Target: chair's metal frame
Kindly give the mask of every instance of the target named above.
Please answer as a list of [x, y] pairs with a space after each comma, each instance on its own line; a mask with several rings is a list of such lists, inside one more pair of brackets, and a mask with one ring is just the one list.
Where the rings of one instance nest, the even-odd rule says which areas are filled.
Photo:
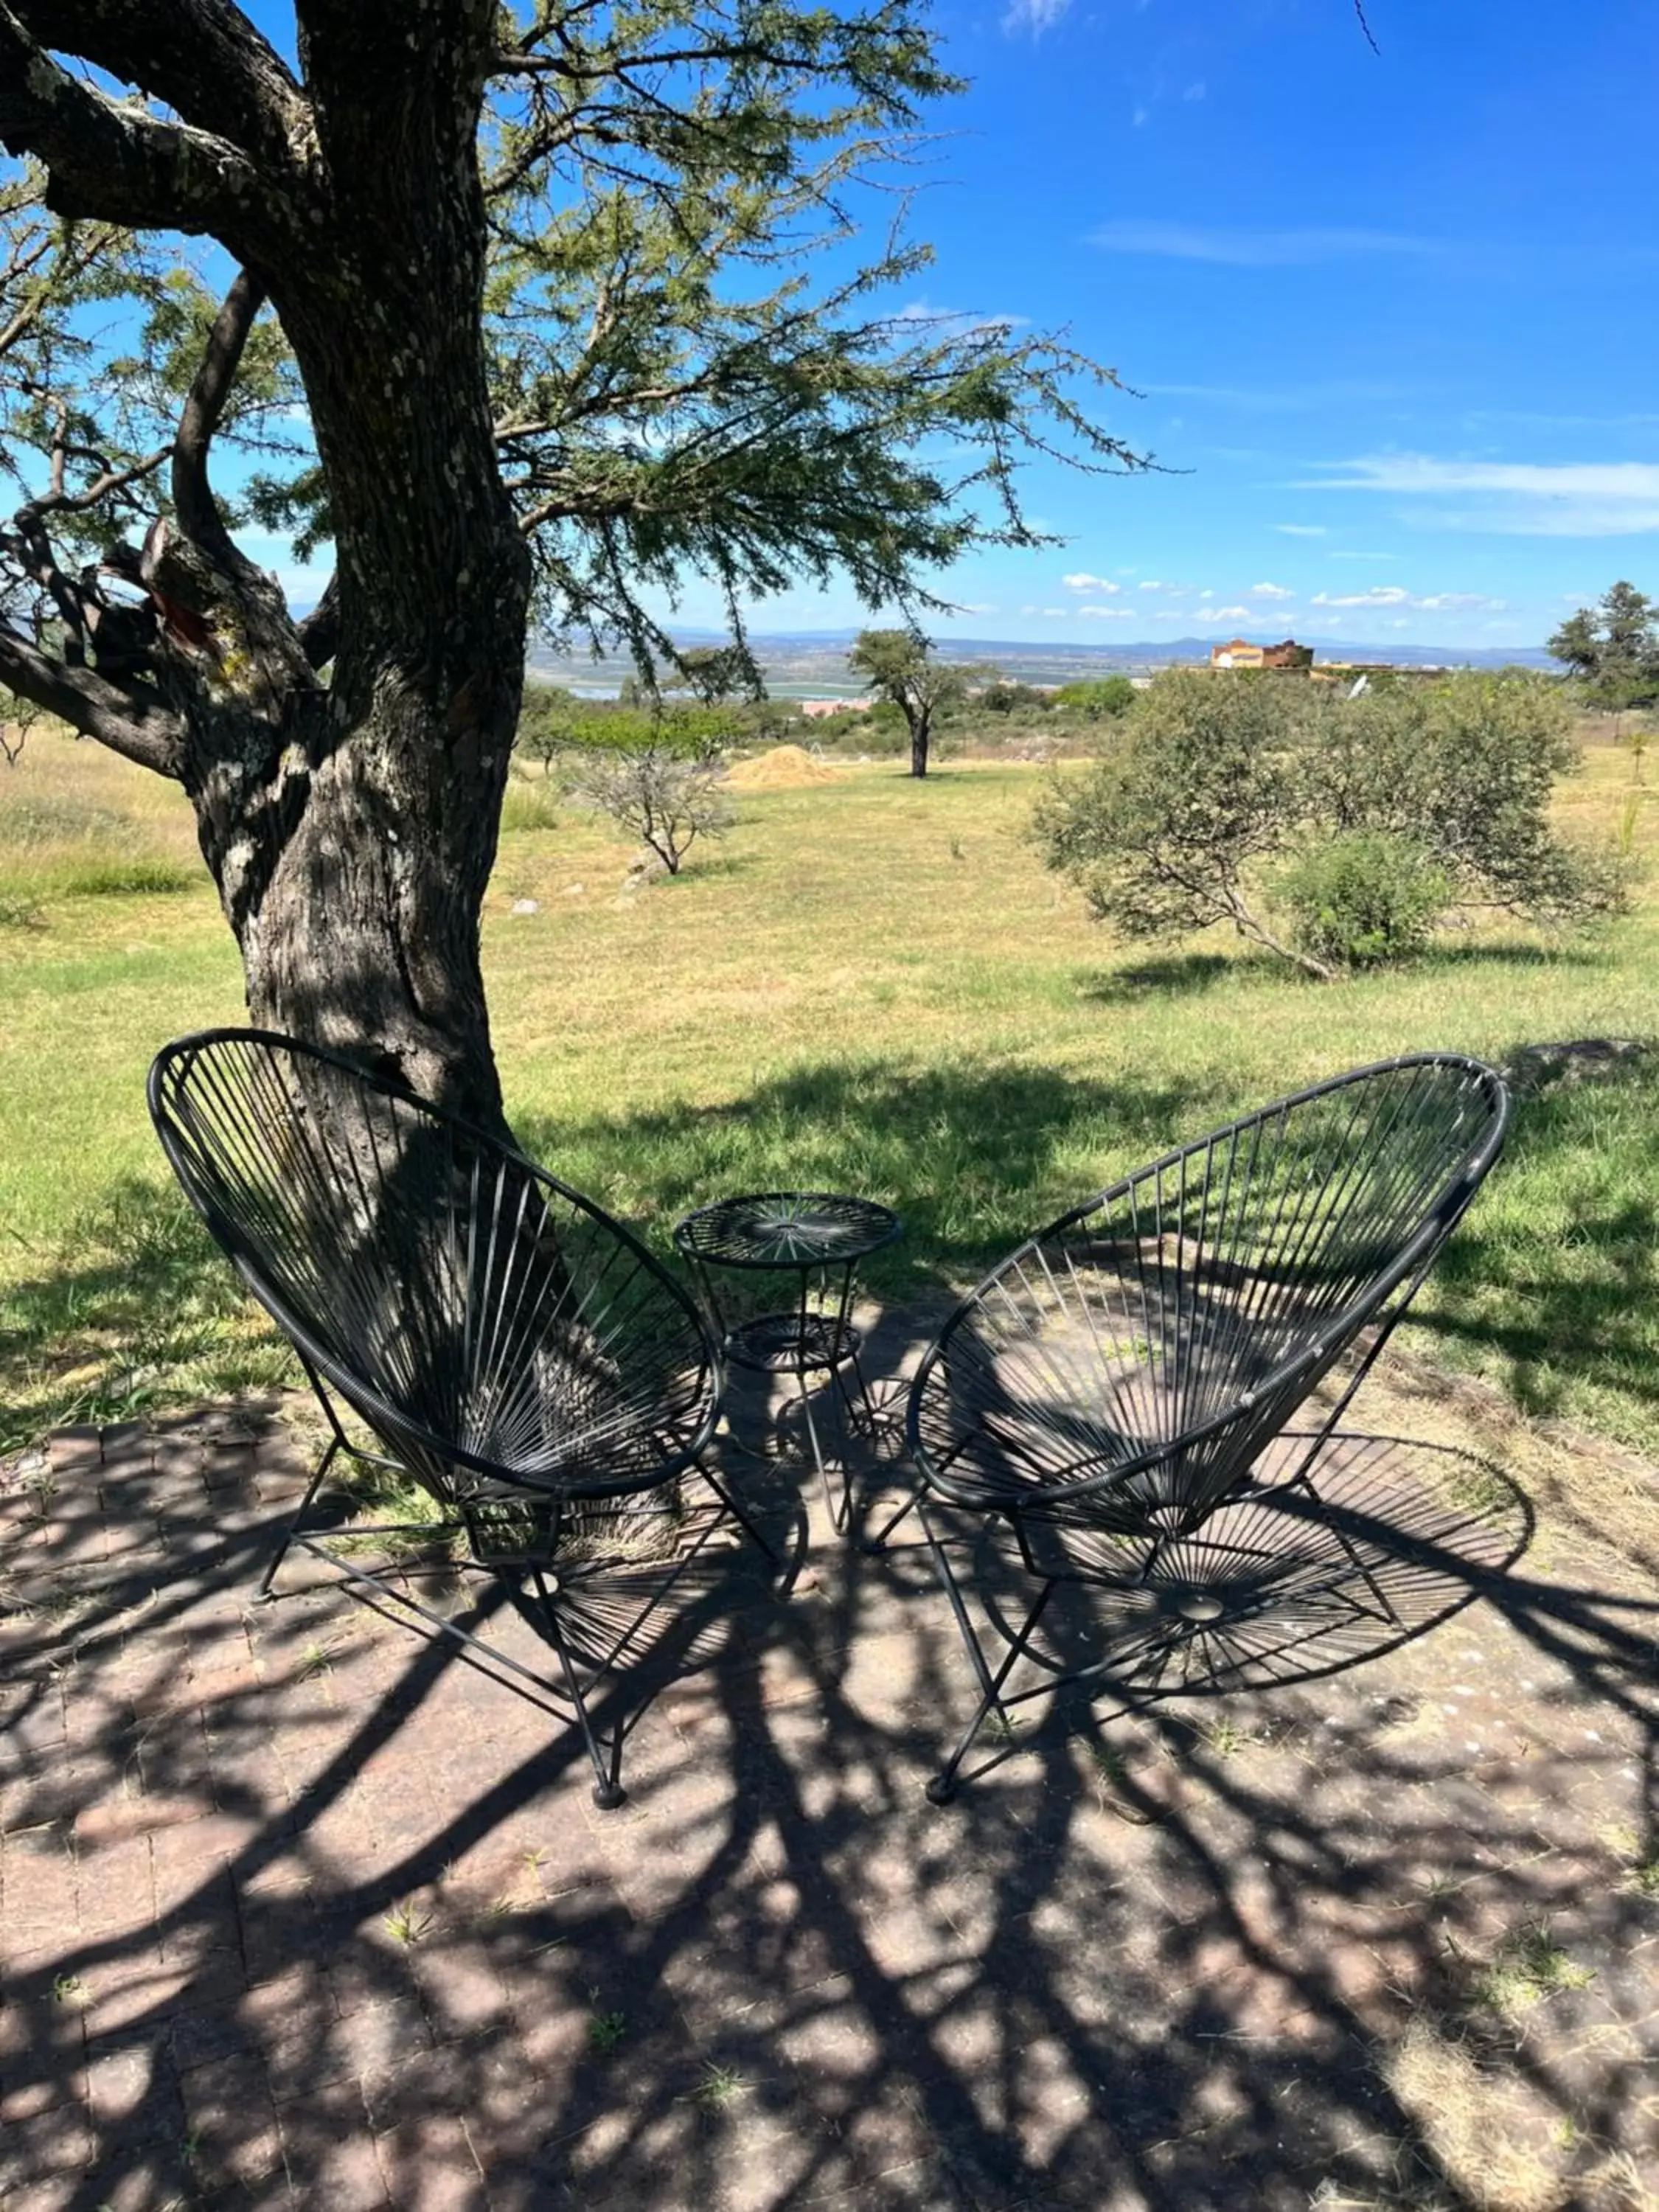
[[[775, 1564], [776, 1555], [706, 1456], [720, 1414], [726, 1382], [720, 1349], [695, 1301], [626, 1226], [502, 1140], [341, 1055], [269, 1030], [227, 1028], [197, 1033], [163, 1048], [150, 1069], [147, 1099], [158, 1136], [186, 1196], [254, 1297], [291, 1342], [329, 1425], [330, 1440], [258, 1588], [260, 1600], [272, 1599], [281, 1564], [296, 1545], [327, 1565], [337, 1581], [398, 1620], [453, 1638], [466, 1659], [562, 1720], [572, 1707], [595, 1776], [593, 1801], [606, 1810], [625, 1802], [620, 1769], [628, 1721], [619, 1718], [605, 1741], [590, 1710], [601, 1682], [616, 1675], [714, 1534], [732, 1522]], [[656, 1457], [647, 1474], [564, 1485], [483, 1455], [438, 1432], [337, 1355], [272, 1282], [256, 1242], [217, 1201], [196, 1153], [213, 1148], [212, 1128], [191, 1097], [189, 1081], [204, 1056], [222, 1050], [270, 1054], [333, 1072], [532, 1181], [614, 1243], [690, 1330], [702, 1363], [686, 1393], [696, 1417], [679, 1437], [652, 1432]], [[556, 1677], [545, 1675], [393, 1586], [433, 1569], [489, 1577], [545, 1636], [559, 1661]], [[434, 1493], [449, 1514], [439, 1522], [368, 1522], [311, 1516], [325, 1481], [339, 1456], [410, 1477]], [[683, 1540], [659, 1561], [589, 1559], [562, 1571], [559, 1550], [572, 1522], [625, 1504], [630, 1521], [673, 1513]], [[584, 1653], [579, 1600], [608, 1570], [642, 1601], [607, 1649]], [[404, 1555], [373, 1567], [340, 1558], [331, 1546], [365, 1539], [416, 1540], [441, 1548], [425, 1559]], [[714, 1502], [694, 1516], [678, 1510], [678, 1479], [698, 1475]], [[349, 1434], [341, 1410], [347, 1407], [386, 1449], [372, 1450]], [[505, 1511], [519, 1540], [503, 1546], [489, 1541], [489, 1522]], [[446, 1540], [465, 1538], [470, 1556], [456, 1557]]]
[[[1509, 1122], [1510, 1093], [1496, 1071], [1462, 1054], [1419, 1053], [1377, 1062], [1292, 1094], [1166, 1154], [1062, 1215], [994, 1267], [956, 1309], [923, 1358], [908, 1395], [906, 1443], [921, 1482], [872, 1539], [869, 1548], [878, 1551], [914, 1511], [975, 1675], [980, 1697], [973, 1715], [927, 1794], [938, 1804], [954, 1796], [963, 1760], [991, 1715], [1011, 1736], [1010, 1707], [1066, 1684], [1110, 1671], [1110, 1654], [1011, 1694], [1006, 1687], [1061, 1581], [1091, 1579], [1086, 1569], [1040, 1561], [1031, 1538], [1044, 1522], [1108, 1532], [1146, 1545], [1133, 1579], [1148, 1583], [1164, 1546], [1186, 1539], [1220, 1507], [1261, 1487], [1255, 1463], [1323, 1378], [1369, 1328], [1370, 1334], [1353, 1373], [1316, 1429], [1307, 1431], [1307, 1449], [1271, 1487], [1301, 1491], [1317, 1506], [1312, 1469], [1500, 1152]], [[1010, 1483], [1003, 1492], [957, 1469], [975, 1434], [967, 1429], [943, 1450], [929, 1431], [933, 1393], [948, 1375], [953, 1342], [1017, 1270], [1043, 1276], [1058, 1294], [1047, 1247], [1145, 1186], [1160, 1194], [1166, 1175], [1317, 1100], [1415, 1068], [1445, 1068], [1480, 1091], [1485, 1108], [1477, 1139], [1449, 1170], [1418, 1224], [1355, 1297], [1278, 1363], [1249, 1393], [1188, 1430], [1049, 1489]], [[1024, 1570], [1041, 1584], [994, 1668], [973, 1623], [939, 1524], [939, 1508], [1007, 1523]], [[1148, 1510], [1134, 1492], [1197, 1446], [1213, 1446], [1215, 1473], [1188, 1499], [1175, 1496]], [[1380, 1620], [1396, 1620], [1386, 1592], [1339, 1526], [1335, 1536]], [[1177, 1350], [1201, 1356], [1206, 1334], [1200, 1329], [1195, 1342]], [[1160, 1204], [1155, 1196], [1152, 1240], [1162, 1235]]]

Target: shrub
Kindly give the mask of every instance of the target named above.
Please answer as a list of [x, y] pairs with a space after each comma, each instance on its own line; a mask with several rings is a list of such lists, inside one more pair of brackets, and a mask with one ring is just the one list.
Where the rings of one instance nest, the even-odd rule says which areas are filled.
[[1226, 921], [1242, 935], [1324, 977], [1332, 972], [1316, 958], [1277, 940], [1263, 920], [1250, 880], [1255, 868], [1285, 853], [1304, 811], [1298, 709], [1304, 687], [1290, 688], [1178, 667], [1162, 674], [1141, 697], [1121, 747], [1080, 775], [1054, 776], [1037, 805], [1032, 831], [1047, 862], [1078, 883], [1092, 912], [1131, 940], [1176, 938]]
[[1134, 704], [1139, 695], [1133, 681], [1127, 675], [1115, 674], [1100, 678], [1076, 681], [1062, 686], [1053, 696], [1052, 705], [1068, 710], [1091, 720], [1113, 720], [1124, 715]]
[[620, 743], [613, 737], [587, 748], [568, 771], [568, 787], [645, 844], [672, 876], [678, 873], [685, 854], [699, 836], [719, 836], [731, 827], [736, 817], [721, 787], [726, 769], [717, 756], [702, 749], [703, 732], [698, 728], [676, 728], [683, 718], [670, 716], [647, 726], [650, 733]]
[[1416, 842], [1388, 831], [1348, 831], [1310, 846], [1278, 877], [1277, 898], [1291, 917], [1292, 943], [1322, 964], [1333, 968], [1362, 968], [1407, 957], [1425, 949], [1449, 896], [1452, 884], [1444, 869]]
[[516, 779], [509, 783], [504, 794], [501, 822], [502, 832], [540, 831], [555, 828], [559, 817], [554, 798], [543, 786]]
[[[1287, 679], [1172, 669], [1144, 693], [1112, 755], [1083, 776], [1054, 781], [1036, 812], [1033, 832], [1048, 863], [1077, 881], [1093, 912], [1129, 939], [1176, 938], [1224, 921], [1246, 938], [1326, 979], [1358, 962], [1393, 957], [1420, 944], [1441, 910], [1502, 912], [1550, 926], [1574, 926], [1620, 908], [1627, 896], [1628, 860], [1562, 839], [1549, 817], [1553, 784], [1577, 759], [1559, 689], [1523, 672], [1467, 673], [1344, 699]], [[1301, 849], [1309, 857], [1279, 880], [1279, 897], [1297, 921], [1291, 941], [1281, 941], [1263, 919], [1274, 866]], [[1313, 839], [1340, 843], [1340, 862], [1312, 855]]]

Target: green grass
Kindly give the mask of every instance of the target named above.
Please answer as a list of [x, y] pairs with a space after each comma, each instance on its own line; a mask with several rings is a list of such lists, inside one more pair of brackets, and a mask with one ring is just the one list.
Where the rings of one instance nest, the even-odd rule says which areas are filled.
[[[909, 1233], [872, 1276], [886, 1295], [908, 1299], [958, 1285], [1040, 1220], [1152, 1153], [1299, 1084], [1388, 1053], [1440, 1045], [1504, 1060], [1523, 1042], [1651, 1031], [1659, 896], [1589, 944], [1558, 947], [1518, 929], [1476, 934], [1408, 968], [1324, 988], [1287, 975], [1220, 937], [1161, 956], [1115, 946], [1039, 865], [1023, 833], [1041, 772], [1012, 765], [947, 765], [921, 787], [885, 761], [810, 787], [742, 793], [733, 833], [677, 878], [627, 890], [631, 848], [578, 809], [543, 822], [538, 777], [517, 786], [483, 928], [494, 1030], [514, 1122], [538, 1157], [664, 1243], [678, 1213], [726, 1190], [791, 1184], [860, 1189], [899, 1207]], [[121, 818], [134, 847], [193, 872], [181, 893], [88, 896], [42, 876], [33, 926], [0, 934], [0, 1449], [62, 1419], [99, 1419], [240, 1385], [266, 1389], [289, 1370], [171, 1188], [143, 1113], [143, 1070], [168, 1036], [240, 1013], [240, 970], [179, 793], [106, 756], [37, 732], [20, 768], [0, 775], [0, 823], [23, 802], [36, 809], [27, 839], [0, 837], [0, 869], [89, 843], [54, 801]], [[1516, 1401], [1658, 1454], [1659, 1054], [1521, 1103], [1510, 1151], [1414, 1311], [1413, 1348], [1497, 1380]], [[1560, 800], [1570, 821], [1613, 842], [1631, 787], [1628, 757], [1602, 746]], [[1650, 854], [1659, 819], [1644, 803], [1630, 836]]]

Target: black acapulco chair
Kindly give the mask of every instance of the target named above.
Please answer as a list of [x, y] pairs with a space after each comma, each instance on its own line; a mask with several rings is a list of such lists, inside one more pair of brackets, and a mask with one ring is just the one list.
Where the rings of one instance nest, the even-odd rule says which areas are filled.
[[[149, 1106], [162, 1145], [187, 1196], [258, 1302], [293, 1343], [329, 1421], [331, 1438], [259, 1590], [266, 1597], [290, 1545], [307, 1547], [372, 1600], [387, 1572], [331, 1550], [329, 1538], [459, 1540], [452, 1564], [492, 1576], [556, 1652], [560, 1677], [552, 1681], [400, 1593], [398, 1605], [459, 1639], [520, 1693], [574, 1712], [596, 1776], [595, 1802], [620, 1805], [623, 1721], [604, 1741], [589, 1707], [599, 1682], [641, 1651], [648, 1620], [669, 1604], [711, 1537], [736, 1522], [769, 1554], [771, 1549], [702, 1458], [718, 1416], [724, 1378], [717, 1350], [693, 1302], [636, 1238], [594, 1205], [498, 1139], [331, 1054], [273, 1033], [227, 1029], [187, 1037], [163, 1049], [149, 1072]], [[442, 1522], [390, 1526], [310, 1517], [325, 1475], [339, 1453], [411, 1475], [442, 1508]], [[369, 1451], [347, 1436], [341, 1409], [356, 1416], [382, 1449]]]
[[[1433, 1053], [1377, 1063], [1284, 1099], [1167, 1155], [1077, 1207], [1020, 1247], [962, 1302], [924, 1358], [908, 1401], [908, 1442], [921, 1486], [874, 1540], [915, 1509], [981, 1691], [976, 1711], [928, 1796], [947, 1802], [968, 1749], [993, 1711], [1009, 1735], [1008, 1706], [1083, 1676], [1110, 1676], [1114, 1653], [1084, 1647], [1079, 1664], [1048, 1660], [1045, 1682], [1010, 1695], [1004, 1685], [1033, 1640], [1056, 1589], [1071, 1582], [1136, 1600], [1141, 1655], [1193, 1640], [1218, 1661], [1247, 1642], [1276, 1590], [1307, 1601], [1304, 1555], [1299, 1586], [1279, 1547], [1322, 1517], [1317, 1471], [1350, 1401], [1499, 1152], [1509, 1115], [1509, 1091], [1494, 1070], [1464, 1057]], [[994, 1671], [935, 1523], [940, 1506], [1012, 1532], [1021, 1575], [1038, 1581], [1028, 1609], [987, 1607], [1007, 1644]], [[1371, 1552], [1326, 1510], [1321, 1540], [1378, 1620], [1399, 1621]], [[1370, 1327], [1357, 1370], [1312, 1433], [1289, 1435], [1291, 1419]]]

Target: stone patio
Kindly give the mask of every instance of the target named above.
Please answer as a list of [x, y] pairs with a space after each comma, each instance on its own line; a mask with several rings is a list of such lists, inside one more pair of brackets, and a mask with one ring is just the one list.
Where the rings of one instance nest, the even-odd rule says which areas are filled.
[[[1445, 2206], [1528, 2212], [1653, 2205], [1659, 2182], [1659, 1783], [1655, 1771], [1657, 1487], [1633, 1462], [1587, 1490], [1581, 1449], [1394, 1364], [1360, 1403], [1369, 1426], [1450, 1439], [1500, 1462], [1540, 1510], [1533, 1547], [1454, 1619], [1364, 1666], [1273, 1692], [1169, 1701], [1135, 1718], [1103, 1719], [1079, 1698], [1031, 1705], [1012, 1752], [941, 1811], [921, 1791], [971, 1705], [969, 1671], [923, 1554], [906, 1546], [874, 1559], [835, 1540], [813, 1498], [805, 1568], [786, 1598], [736, 1568], [714, 1656], [654, 1695], [629, 1739], [623, 1811], [597, 1812], [579, 1740], [494, 1681], [330, 1589], [252, 1602], [307, 1462], [293, 1432], [247, 1410], [58, 1437], [0, 1475], [3, 2028], [0, 2030], [0, 2204], [8, 2212], [155, 2212], [170, 2204], [750, 2212], [805, 2205], [951, 2212]], [[731, 1475], [776, 1516], [796, 1492], [790, 1473], [732, 1455]]]

